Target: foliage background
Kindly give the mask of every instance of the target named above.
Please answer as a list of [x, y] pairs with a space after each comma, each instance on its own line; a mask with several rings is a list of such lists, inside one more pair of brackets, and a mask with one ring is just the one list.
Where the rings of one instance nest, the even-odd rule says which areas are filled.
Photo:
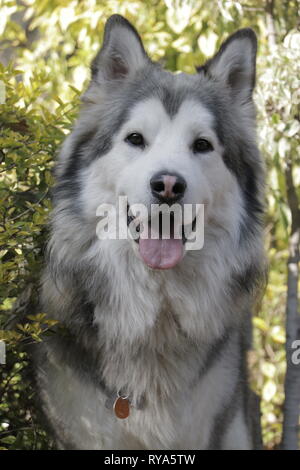
[[162, 62], [171, 71], [179, 70], [193, 74], [195, 67], [211, 56], [226, 37], [240, 27], [250, 26], [257, 32], [259, 40], [258, 75], [255, 97], [258, 113], [258, 142], [266, 160], [268, 184], [267, 188], [266, 241], [270, 265], [269, 281], [264, 298], [254, 317], [254, 349], [250, 355], [252, 388], [262, 397], [262, 421], [264, 445], [267, 449], [277, 447], [281, 438], [284, 392], [283, 385], [285, 370], [285, 338], [286, 268], [290, 222], [290, 213], [287, 203], [284, 173], [287, 160], [292, 163], [294, 180], [299, 194], [299, 65], [300, 61], [299, 2], [286, 0], [205, 1], [201, 0], [110, 0], [106, 1], [86, 0], [2, 0], [0, 14], [0, 183], [0, 330], [0, 338], [5, 340], [7, 347], [7, 365], [0, 365], [0, 449], [46, 449], [53, 445], [39, 420], [34, 403], [34, 390], [28, 376], [28, 360], [22, 346], [30, 341], [39, 341], [42, 332], [51, 329], [51, 322], [46, 323], [43, 314], [33, 315], [21, 324], [22, 311], [30, 304], [33, 312], [47, 231], [46, 226], [51, 205], [48, 193], [52, 183], [53, 160], [63, 138], [69, 131], [77, 112], [80, 94], [89, 79], [89, 65], [100, 46], [105, 21], [112, 13], [119, 13], [127, 17], [137, 28], [151, 57]]

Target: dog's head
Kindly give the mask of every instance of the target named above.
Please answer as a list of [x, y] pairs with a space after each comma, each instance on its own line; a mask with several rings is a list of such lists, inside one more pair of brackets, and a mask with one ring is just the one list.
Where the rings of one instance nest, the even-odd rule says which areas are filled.
[[[185, 251], [186, 237], [178, 238], [173, 233], [184, 233], [184, 225], [195, 228], [196, 208], [185, 220], [184, 213], [185, 205], [205, 205], [205, 225], [220, 225], [238, 239], [241, 230], [251, 231], [256, 223], [260, 207], [260, 182], [262, 169], [255, 142], [255, 116], [252, 100], [252, 93], [255, 81], [256, 35], [249, 29], [239, 30], [223, 43], [218, 53], [193, 75], [181, 73], [175, 74], [165, 71], [148, 57], [138, 34], [132, 25], [120, 15], [114, 15], [106, 23], [103, 45], [93, 62], [91, 83], [83, 98], [84, 105], [77, 125], [63, 148], [58, 174], [57, 197], [80, 200], [79, 208], [84, 218], [96, 220], [97, 207], [102, 204], [116, 204], [119, 196], [127, 196], [126, 216], [127, 224], [134, 222], [141, 234], [141, 227], [148, 229], [148, 236], [138, 235], [135, 241], [130, 241], [138, 255], [150, 267], [160, 269], [171, 268], [181, 261]], [[183, 208], [182, 217], [171, 216], [171, 230], [166, 240], [162, 234], [161, 227], [156, 228], [153, 220], [174, 204]], [[143, 205], [149, 212], [136, 210], [136, 204]], [[153, 203], [157, 209], [151, 216], [151, 207]]]

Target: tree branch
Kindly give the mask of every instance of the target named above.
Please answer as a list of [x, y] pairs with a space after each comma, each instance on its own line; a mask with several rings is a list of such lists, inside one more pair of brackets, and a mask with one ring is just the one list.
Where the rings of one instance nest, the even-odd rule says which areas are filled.
[[285, 392], [284, 415], [283, 429], [282, 448], [286, 450], [297, 450], [299, 447], [299, 428], [300, 406], [300, 364], [293, 364], [292, 357], [293, 350], [292, 348], [293, 342], [300, 339], [300, 316], [298, 312], [298, 292], [299, 270], [300, 213], [299, 202], [294, 183], [293, 174], [292, 162], [288, 161], [286, 166], [285, 175], [288, 205], [290, 209], [292, 222], [289, 246], [288, 274], [287, 291], [286, 320], [286, 335], [287, 333], [286, 346], [287, 368], [285, 383]]
[[268, 40], [269, 46], [271, 50], [276, 46], [276, 34], [274, 16], [274, 12], [275, 0], [266, 0], [266, 5], [265, 9], [266, 13], [266, 23], [268, 35]]

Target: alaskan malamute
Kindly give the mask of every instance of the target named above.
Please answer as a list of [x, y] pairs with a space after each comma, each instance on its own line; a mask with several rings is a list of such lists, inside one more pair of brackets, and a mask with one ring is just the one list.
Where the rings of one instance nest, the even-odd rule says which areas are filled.
[[[58, 332], [44, 341], [35, 355], [37, 381], [44, 410], [60, 449], [250, 449], [254, 447], [248, 408], [246, 353], [251, 321], [250, 314], [264, 268], [262, 236], [263, 164], [256, 144], [255, 129], [255, 113], [252, 96], [255, 79], [256, 37], [252, 29], [241, 29], [224, 42], [217, 54], [191, 75], [170, 73], [149, 58], [134, 27], [123, 17], [114, 14], [106, 23], [102, 48], [92, 63], [92, 79], [85, 94], [79, 119], [62, 147], [57, 167], [50, 241], [42, 291], [42, 310], [61, 323]], [[169, 235], [166, 239], [162, 230], [152, 232], [152, 215], [140, 219], [132, 206], [139, 204], [149, 210], [152, 205], [159, 209], [154, 214], [162, 224], [162, 216], [174, 202], [179, 207], [204, 207], [203, 226], [204, 243], [201, 249], [187, 249], [188, 236], [175, 236], [179, 220], [170, 212]], [[99, 236], [99, 222], [105, 219], [100, 209], [111, 206], [119, 209], [118, 224], [133, 225], [136, 233], [124, 238]], [[179, 231], [183, 233], [186, 225], [197, 232], [197, 209], [186, 223], [181, 217]], [[120, 197], [128, 201], [122, 213], [119, 203]], [[143, 237], [145, 226], [150, 233]]]

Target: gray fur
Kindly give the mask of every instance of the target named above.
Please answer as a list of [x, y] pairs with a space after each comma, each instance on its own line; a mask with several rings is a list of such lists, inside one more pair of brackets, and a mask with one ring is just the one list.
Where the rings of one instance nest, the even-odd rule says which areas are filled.
[[[44, 410], [55, 431], [60, 448], [125, 449], [252, 448], [243, 405], [246, 391], [245, 345], [242, 339], [248, 330], [250, 313], [264, 270], [261, 223], [263, 188], [263, 166], [255, 141], [255, 113], [249, 90], [254, 85], [256, 43], [248, 30], [231, 39], [219, 54], [195, 75], [170, 74], [149, 59], [134, 28], [120, 16], [114, 14], [106, 28], [103, 48], [93, 62], [91, 83], [83, 98], [83, 108], [73, 131], [64, 143], [56, 170], [56, 182], [47, 264], [43, 278], [42, 307], [51, 318], [57, 318], [64, 327], [64, 334], [59, 329], [55, 336], [46, 339], [35, 354], [36, 375]], [[115, 245], [105, 245], [96, 238], [97, 218], [86, 211], [84, 194], [88, 194], [88, 172], [113, 152], [115, 136], [130, 117], [133, 107], [150, 99], [157, 98], [171, 119], [175, 119], [183, 104], [190, 101], [204, 106], [214, 117], [215, 133], [224, 151], [222, 156], [226, 167], [239, 188], [243, 209], [239, 218], [237, 238], [232, 232], [229, 221], [213, 214], [205, 230], [205, 249], [198, 252], [188, 252], [182, 262], [173, 269], [163, 272], [149, 270], [133, 253], [128, 241], [115, 241]], [[245, 72], [242, 60], [238, 73], [244, 72], [241, 87], [227, 69], [225, 83], [220, 74], [222, 53], [230, 54], [231, 45], [243, 37], [251, 55], [252, 66]], [[128, 420], [120, 421], [105, 406], [107, 396], [117, 390], [125, 390], [132, 399], [132, 411]], [[110, 191], [109, 182], [105, 182], [107, 195]], [[231, 436], [239, 436], [235, 444]]]

